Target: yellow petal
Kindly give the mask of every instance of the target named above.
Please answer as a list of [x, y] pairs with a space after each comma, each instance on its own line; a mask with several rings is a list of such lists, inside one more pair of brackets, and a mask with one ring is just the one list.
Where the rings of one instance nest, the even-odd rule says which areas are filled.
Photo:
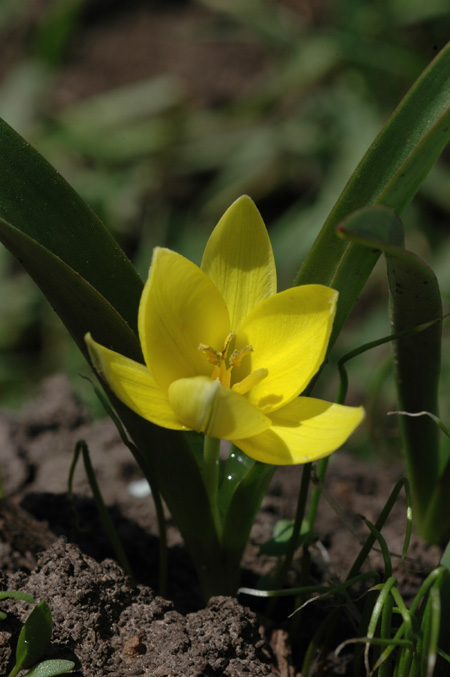
[[260, 214], [252, 200], [246, 196], [242, 196], [231, 205], [220, 220], [210, 237], [205, 249], [201, 266], [204, 271], [213, 281], [222, 294], [229, 309], [232, 331], [236, 332], [245, 316], [261, 301], [276, 292], [276, 272], [272, 249], [266, 228]]
[[168, 392], [169, 401], [178, 418], [188, 427], [213, 437], [230, 440], [258, 434], [270, 426], [270, 420], [248, 402], [246, 398], [225, 387], [219, 382], [206, 377], [199, 376], [194, 378], [181, 379], [172, 383]]
[[145, 366], [127, 358], [95, 342], [89, 333], [85, 338], [93, 365], [100, 375], [119, 399], [140, 416], [162, 427], [177, 430], [184, 430], [188, 429], [176, 416], [169, 403], [166, 392], [161, 390]]
[[263, 368], [268, 370], [268, 375], [251, 389], [248, 395], [249, 401], [266, 413], [282, 407], [303, 391], [320, 367], [325, 357], [336, 309], [337, 292], [328, 287], [320, 285], [307, 285], [292, 288], [271, 297], [262, 302], [242, 323], [237, 339], [236, 348], [251, 345], [253, 350], [233, 372], [233, 383], [244, 379], [248, 372]]
[[156, 248], [154, 252], [148, 280], [145, 285], [141, 299], [139, 310], [138, 325], [141, 344], [146, 364], [161, 388], [167, 389], [171, 382], [181, 378], [211, 373], [211, 366], [203, 353], [197, 349], [201, 343], [220, 351], [230, 330], [229, 314], [225, 302], [217, 288], [200, 268], [184, 257], [167, 249]]
[[364, 417], [364, 410], [360, 407], [351, 407], [335, 404], [312, 398], [299, 397], [278, 411], [270, 415], [272, 422], [271, 428], [249, 439], [234, 440], [234, 444], [244, 451], [248, 456], [264, 463], [280, 465], [304, 463], [316, 460], [330, 454], [344, 444]]

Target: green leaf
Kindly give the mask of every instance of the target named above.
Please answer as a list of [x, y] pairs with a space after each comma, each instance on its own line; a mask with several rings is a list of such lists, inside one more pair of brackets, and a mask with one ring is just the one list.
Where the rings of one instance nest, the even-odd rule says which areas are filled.
[[340, 295], [330, 347], [336, 338], [378, 258], [379, 254], [354, 243], [342, 241], [336, 235], [336, 226], [353, 212], [364, 207], [378, 203], [391, 207], [400, 214], [416, 193], [421, 183], [450, 139], [450, 42], [436, 57], [410, 90], [370, 148], [353, 174], [322, 229], [296, 280], [297, 284], [320, 283], [328, 285], [338, 290]]
[[[210, 578], [215, 567], [217, 579], [221, 578], [218, 559], [220, 548], [214, 525], [210, 518], [209, 504], [196, 458], [183, 435], [158, 428], [135, 414], [119, 401], [103, 384], [108, 396], [137, 447], [136, 459], [145, 474], [149, 478], [153, 488], [161, 491], [178, 526], [182, 532], [197, 568]], [[57, 256], [36, 241], [4, 221], [0, 220], [0, 238], [25, 266], [30, 275], [39, 285], [67, 327], [82, 352], [87, 356], [84, 335], [89, 330], [99, 341], [136, 360], [141, 360], [140, 345], [136, 336], [115, 308], [95, 288]]]
[[206, 599], [213, 595], [222, 594], [235, 594], [236, 586], [231, 593], [229, 587], [228, 563], [223, 556], [219, 539], [212, 516], [201, 472], [193, 451], [190, 447], [184, 435], [158, 427], [141, 418], [120, 402], [113, 399], [115, 408], [141, 454], [137, 459], [147, 477], [152, 471], [157, 479], [159, 488], [174, 520], [182, 535], [194, 564]]
[[425, 538], [432, 543], [437, 543], [441, 546], [447, 544], [450, 537], [450, 518], [448, 514], [449, 510], [450, 480], [450, 462], [448, 460], [438, 480], [435, 484], [427, 506], [426, 512], [424, 517], [422, 530]]
[[18, 591], [0, 591], [0, 599], [11, 598], [19, 599], [26, 602], [31, 604], [35, 602], [34, 598], [30, 595], [24, 592]]
[[[19, 599], [27, 602], [31, 604], [35, 602], [32, 596], [26, 593], [18, 591], [0, 591], [0, 599], [11, 598]], [[4, 620], [8, 617], [6, 613], [0, 611], [0, 620]]]
[[220, 472], [221, 478], [219, 490], [219, 510], [222, 517], [226, 514], [230, 502], [236, 489], [241, 481], [249, 472], [257, 462], [249, 457], [236, 446], [231, 445], [230, 453], [226, 458], [220, 461]]
[[[143, 283], [130, 262], [100, 220], [53, 167], [23, 139], [2, 120], [0, 121], [0, 217], [63, 261], [103, 296], [135, 332], [137, 327], [137, 312]], [[22, 264], [27, 268], [28, 261], [25, 257]]]
[[46, 61], [52, 65], [57, 66], [60, 62], [71, 36], [77, 28], [77, 21], [81, 16], [84, 0], [54, 0], [38, 23], [38, 29], [35, 41], [35, 47], [38, 57]]
[[110, 346], [135, 360], [142, 360], [139, 342], [129, 325], [109, 301], [77, 271], [72, 268], [58, 256], [38, 241], [0, 218], [0, 239], [24, 266], [46, 296], [52, 306], [66, 326], [80, 349], [87, 358], [87, 351], [84, 339], [86, 332], [91, 331], [97, 340]]
[[[238, 482], [235, 484], [224, 514], [222, 537], [222, 546], [231, 573], [235, 570], [234, 581], [238, 580], [239, 564], [257, 514], [260, 508], [261, 503], [276, 469], [276, 466], [269, 465], [254, 461], [250, 463], [246, 472], [239, 476]], [[230, 594], [236, 594], [237, 590], [237, 588]]]
[[277, 521], [274, 527], [271, 539], [261, 545], [260, 550], [261, 553], [269, 556], [280, 556], [286, 553], [289, 542], [292, 537], [295, 523], [294, 520], [280, 519], [282, 520]]
[[[421, 333], [399, 339], [394, 343], [395, 363], [400, 410], [414, 413], [424, 411], [437, 415], [440, 368], [442, 322], [437, 322]], [[403, 256], [387, 256], [391, 307], [391, 324], [395, 332], [443, 317], [442, 304], [437, 280], [433, 272], [421, 259], [410, 252], [404, 252]], [[433, 420], [426, 416], [415, 418], [402, 416], [400, 420], [404, 443], [408, 476], [410, 480], [416, 514], [416, 527], [423, 537], [435, 539], [436, 533], [432, 536], [424, 526], [423, 522], [431, 495], [435, 488], [440, 469], [439, 456], [439, 430]], [[445, 530], [448, 531], [448, 519], [441, 519], [435, 526], [440, 530], [446, 522]]]
[[40, 658], [46, 650], [50, 642], [52, 630], [52, 621], [50, 609], [44, 600], [36, 605], [28, 617], [20, 633], [16, 649], [16, 670], [20, 665], [20, 669], [28, 668], [34, 665]]
[[[137, 313], [143, 285], [135, 270], [101, 222], [77, 194], [45, 160], [5, 123], [0, 120], [0, 240], [10, 249], [41, 288], [64, 322], [85, 356], [84, 334], [90, 330], [95, 338], [115, 350], [133, 359], [141, 360], [141, 352], [137, 337]], [[187, 544], [207, 596], [219, 593], [221, 584], [226, 585], [227, 574], [220, 555], [220, 547], [198, 463], [183, 434], [161, 429], [136, 415], [118, 400], [103, 384], [114, 407], [137, 447], [136, 459], [154, 489], [161, 492]]]
[[55, 677], [59, 675], [67, 673], [75, 667], [75, 663], [72, 661], [61, 659], [51, 659], [43, 662], [36, 666], [26, 673], [25, 677]]
[[[397, 338], [394, 342], [395, 362], [400, 410], [411, 413], [427, 411], [434, 415], [438, 414], [438, 393], [440, 369], [442, 322], [442, 305], [439, 287], [435, 274], [426, 263], [413, 253], [403, 248], [403, 228], [400, 220], [390, 208], [378, 206], [356, 211], [338, 229], [340, 236], [373, 250], [384, 252], [386, 259], [390, 294], [391, 322], [394, 334], [398, 334], [431, 322], [430, 326], [422, 331]], [[412, 490], [416, 527], [421, 535], [432, 540], [439, 540], [438, 533], [448, 533], [450, 521], [442, 518], [432, 523], [425, 519], [430, 506], [430, 499], [436, 488], [441, 470], [439, 455], [439, 430], [434, 421], [428, 416], [413, 417], [401, 416], [400, 423], [402, 429], [407, 470]]]
[[[295, 528], [295, 520], [280, 519], [276, 522], [271, 538], [260, 546], [260, 553], [269, 556], [280, 557], [287, 554], [291, 545], [291, 540], [293, 536]], [[296, 548], [314, 542], [317, 538], [317, 533], [310, 531], [310, 526], [308, 521], [304, 520], [301, 525], [299, 537], [296, 541]]]

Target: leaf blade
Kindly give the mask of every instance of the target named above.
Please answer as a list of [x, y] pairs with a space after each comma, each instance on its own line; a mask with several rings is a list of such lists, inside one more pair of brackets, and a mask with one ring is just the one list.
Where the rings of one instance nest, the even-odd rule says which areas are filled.
[[[438, 394], [439, 384], [443, 309], [438, 282], [432, 269], [416, 255], [403, 247], [403, 226], [395, 212], [387, 207], [375, 206], [355, 212], [338, 228], [340, 236], [371, 249], [377, 249], [385, 254], [389, 286], [391, 323], [394, 334], [404, 334], [393, 340], [399, 404], [401, 409], [411, 413], [428, 411], [435, 416], [438, 412]], [[439, 441], [439, 429], [433, 420], [426, 416], [402, 416], [400, 422], [403, 438], [408, 477], [411, 484], [417, 528], [422, 535], [435, 541], [437, 531], [448, 531], [447, 520], [442, 518], [433, 525], [426, 517], [440, 474]], [[407, 332], [427, 323], [431, 325], [420, 332]]]
[[75, 191], [51, 165], [4, 121], [0, 119], [0, 217], [60, 258], [68, 265], [75, 270], [105, 297], [135, 332], [137, 325], [137, 311], [143, 283], [130, 262], [100, 220]]
[[75, 662], [63, 659], [50, 659], [41, 663], [34, 667], [26, 673], [25, 677], [56, 677], [59, 675], [67, 673], [75, 667]]
[[45, 601], [41, 601], [34, 608], [28, 617], [19, 635], [16, 650], [16, 669], [19, 665], [21, 669], [28, 668], [32, 666], [36, 663], [46, 650], [51, 638], [52, 628], [52, 621], [50, 609]]
[[394, 112], [359, 164], [335, 205], [300, 270], [296, 280], [296, 284], [323, 283], [341, 292], [330, 347], [334, 342], [379, 256], [357, 244], [339, 241], [336, 235], [336, 226], [354, 211], [377, 203], [389, 206], [400, 213], [416, 193], [422, 181], [450, 139], [450, 43], [448, 43], [421, 75]]

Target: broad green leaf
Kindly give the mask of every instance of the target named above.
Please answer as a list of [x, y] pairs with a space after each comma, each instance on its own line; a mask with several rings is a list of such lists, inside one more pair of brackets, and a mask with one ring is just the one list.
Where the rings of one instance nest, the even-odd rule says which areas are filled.
[[44, 600], [36, 605], [28, 617], [19, 635], [16, 651], [16, 669], [19, 665], [21, 669], [28, 668], [34, 665], [40, 658], [46, 650], [50, 642], [52, 630], [52, 622], [51, 613], [47, 603]]
[[141, 455], [138, 460], [145, 475], [152, 473], [157, 478], [158, 486], [174, 520], [184, 539], [197, 571], [206, 600], [212, 595], [223, 594], [235, 594], [224, 590], [228, 584], [227, 563], [223, 557], [218, 535], [216, 531], [200, 469], [193, 452], [183, 434], [163, 429], [144, 420], [120, 402], [111, 397], [115, 408]]
[[55, 254], [36, 240], [25, 234], [0, 218], [0, 240], [23, 264], [29, 274], [39, 286], [71, 334], [81, 351], [87, 356], [87, 351], [84, 340], [86, 332], [91, 331], [97, 340], [129, 356], [133, 359], [143, 361], [138, 339], [124, 319], [111, 304], [85, 279]]
[[[421, 529], [423, 537], [428, 541], [432, 543], [436, 543], [442, 546], [448, 543], [450, 538], [450, 518], [449, 514], [450, 478], [450, 464], [448, 461], [446, 466], [433, 487], [433, 490], [426, 506], [426, 511], [422, 518], [422, 525]], [[427, 458], [427, 452], [423, 455]], [[424, 448], [428, 451], [428, 446]]]
[[230, 453], [226, 458], [220, 461], [220, 469], [219, 504], [219, 510], [222, 517], [226, 514], [230, 502], [237, 487], [241, 481], [253, 467], [257, 462], [249, 457], [237, 447], [231, 445]]
[[[441, 620], [439, 647], [447, 653], [450, 653], [450, 635], [448, 631], [450, 624], [450, 541], [447, 543], [441, 558], [440, 564], [446, 571], [446, 575], [443, 579], [440, 591], [442, 605], [441, 606], [442, 611]], [[440, 665], [441, 674], [445, 676], [450, 673], [448, 666]]]
[[[106, 299], [136, 332], [137, 313], [143, 283], [128, 259], [98, 218], [55, 169], [36, 151], [1, 119], [0, 122], [0, 218], [38, 243], [73, 269]], [[23, 259], [23, 265], [27, 269], [27, 260]]]
[[416, 193], [421, 183], [450, 139], [450, 42], [436, 57], [407, 94], [370, 148], [353, 174], [323, 227], [310, 253], [303, 264], [296, 280], [297, 284], [320, 283], [328, 285], [338, 290], [340, 295], [331, 343], [335, 340], [379, 256], [358, 244], [340, 240], [336, 235], [336, 226], [353, 212], [364, 207], [378, 203], [389, 206], [400, 214]]
[[[160, 490], [171, 512], [185, 539], [198, 570], [210, 576], [215, 566], [220, 580], [220, 548], [210, 514], [208, 500], [197, 461], [183, 435], [159, 428], [137, 416], [117, 399], [103, 384], [113, 405], [137, 447], [136, 459], [145, 474], [150, 477], [153, 488]], [[37, 282], [67, 327], [82, 352], [86, 355], [84, 335], [89, 329], [102, 342], [135, 359], [142, 359], [138, 339], [116, 310], [85, 280], [59, 258], [47, 249], [0, 219], [0, 238], [25, 266], [29, 273]]]
[[[99, 220], [76, 193], [48, 163], [18, 135], [0, 120], [0, 239], [15, 255], [40, 287], [62, 319], [82, 351], [86, 355], [83, 337], [90, 330], [96, 339], [133, 359], [142, 359], [137, 338], [137, 313], [143, 284], [133, 267]], [[183, 435], [158, 428], [134, 414], [105, 388], [112, 403], [137, 447], [136, 459], [145, 474], [151, 478], [152, 487], [160, 490], [188, 546], [207, 596], [220, 591], [220, 585], [227, 577], [220, 555], [220, 547], [198, 463]]]
[[[388, 205], [399, 211], [407, 205], [450, 138], [450, 44], [436, 58], [404, 99], [363, 159], [331, 213], [301, 269], [297, 280], [297, 284], [318, 283], [327, 284], [341, 292], [330, 346], [335, 340], [380, 254], [361, 245], [341, 241], [336, 235], [336, 226], [356, 209], [378, 203]], [[237, 549], [250, 532], [251, 522], [244, 517], [246, 511], [255, 515], [274, 470], [260, 465], [253, 467], [237, 481], [228, 505], [223, 531], [223, 542], [229, 554], [234, 550], [237, 559]], [[220, 496], [226, 504], [225, 487]], [[251, 500], [250, 509], [248, 504], [249, 496]]]
[[268, 465], [258, 462], [254, 462], [243, 476], [239, 479], [227, 508], [223, 523], [222, 542], [225, 555], [232, 571], [234, 562], [234, 567], [238, 569], [240, 560], [262, 501], [275, 471], [277, 466]]
[[[436, 415], [438, 411], [438, 391], [440, 370], [442, 301], [436, 277], [428, 265], [417, 256], [403, 247], [403, 228], [400, 220], [392, 210], [386, 207], [376, 206], [358, 211], [345, 220], [338, 230], [341, 236], [368, 248], [385, 253], [390, 293], [390, 309], [393, 334], [405, 332], [430, 322], [431, 326], [422, 331], [398, 338], [394, 341], [395, 363], [398, 387], [399, 409], [411, 413], [426, 411]], [[434, 421], [428, 416], [413, 417], [401, 416], [400, 423], [403, 435], [407, 473], [410, 480], [417, 528], [426, 538], [432, 538], [424, 523], [431, 496], [436, 487], [441, 469], [439, 457], [439, 431]], [[447, 519], [442, 519], [434, 527], [433, 541], [436, 535], [436, 528], [447, 531]]]
[[[399, 339], [394, 344], [395, 362], [400, 410], [410, 412], [430, 411], [433, 415], [438, 413], [438, 392], [440, 367], [442, 322], [437, 322], [421, 333]], [[395, 333], [443, 317], [442, 304], [437, 280], [433, 272], [420, 258], [409, 252], [396, 256], [392, 254], [387, 255], [388, 276], [391, 302], [391, 323]], [[407, 471], [415, 504], [417, 527], [422, 536], [429, 538], [431, 534], [423, 533], [423, 520], [439, 474], [439, 430], [434, 421], [425, 416], [414, 418], [401, 416], [400, 423], [403, 434]], [[441, 529], [447, 521], [442, 519], [440, 525]]]
[[25, 677], [56, 677], [59, 675], [65, 674], [75, 667], [75, 663], [72, 661], [61, 659], [51, 659], [43, 662], [34, 667], [26, 673]]

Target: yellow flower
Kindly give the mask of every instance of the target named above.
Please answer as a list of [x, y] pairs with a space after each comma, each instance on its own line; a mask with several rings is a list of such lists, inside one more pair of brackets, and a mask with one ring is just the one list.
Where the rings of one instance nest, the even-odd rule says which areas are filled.
[[200, 268], [184, 257], [168, 249], [156, 248], [139, 307], [138, 328], [145, 366], [98, 344], [87, 334], [86, 339], [93, 364], [119, 399], [142, 417], [162, 427], [177, 430], [194, 430], [216, 438], [230, 440], [250, 457], [262, 462], [276, 465], [302, 463], [328, 455], [343, 444], [364, 417], [362, 408], [347, 407], [300, 395], [317, 372], [325, 357], [336, 308], [338, 292], [321, 285], [304, 285], [276, 293], [276, 273], [271, 244], [263, 221], [253, 202], [245, 196], [237, 200], [226, 212], [209, 238]]

